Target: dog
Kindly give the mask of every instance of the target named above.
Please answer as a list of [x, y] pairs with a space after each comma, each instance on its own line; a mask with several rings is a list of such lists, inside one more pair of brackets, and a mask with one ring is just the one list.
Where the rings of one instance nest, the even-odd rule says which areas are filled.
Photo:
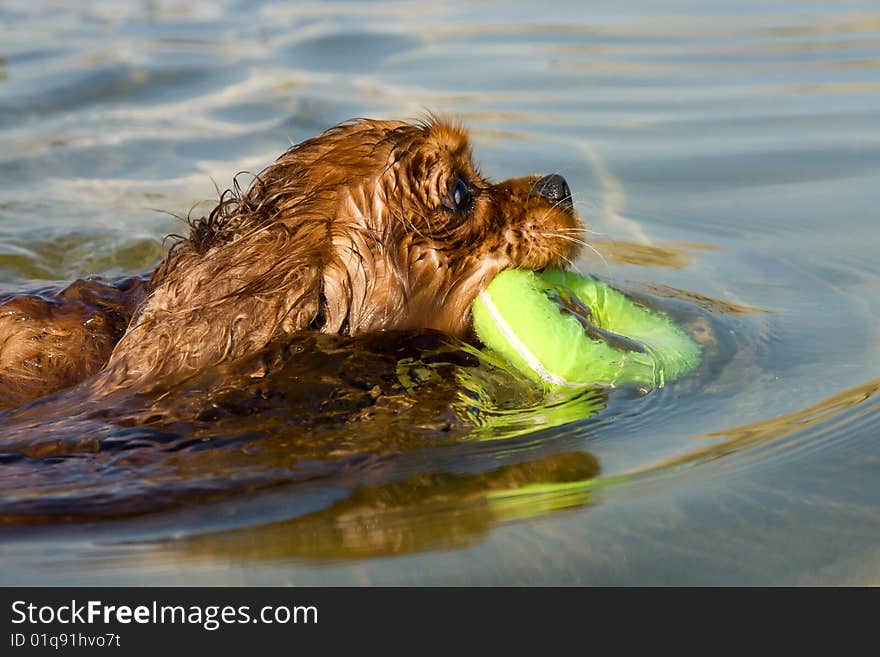
[[151, 276], [130, 277], [117, 282], [77, 281], [65, 289], [0, 296], [0, 409], [10, 409], [82, 383], [94, 394], [145, 389], [198, 374], [205, 369], [251, 356], [271, 342], [289, 339], [305, 331], [354, 336], [380, 331], [434, 329], [463, 340], [472, 339], [470, 303], [498, 272], [510, 268], [540, 269], [570, 265], [583, 244], [583, 222], [575, 210], [568, 184], [560, 174], [526, 176], [494, 183], [483, 176], [474, 163], [466, 129], [455, 122], [432, 118], [416, 123], [363, 119], [344, 123], [290, 148], [243, 189], [236, 181], [207, 216], [189, 222], [189, 236], [174, 236], [169, 252]]

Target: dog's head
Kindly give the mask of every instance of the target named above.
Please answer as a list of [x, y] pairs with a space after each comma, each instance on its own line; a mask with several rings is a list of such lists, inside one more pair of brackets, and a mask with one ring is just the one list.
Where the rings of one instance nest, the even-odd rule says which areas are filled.
[[469, 333], [471, 301], [498, 272], [507, 268], [565, 267], [576, 256], [582, 243], [582, 224], [574, 210], [569, 187], [560, 175], [530, 176], [493, 183], [484, 178], [474, 164], [466, 132], [455, 124], [434, 120], [418, 124], [364, 120], [336, 127], [291, 148], [257, 177], [246, 192], [237, 187], [224, 195], [210, 216], [194, 222], [189, 237], [178, 242], [153, 277], [151, 293], [113, 357], [128, 351], [142, 351], [145, 341], [162, 345], [147, 355], [155, 362], [176, 358], [179, 368], [192, 369], [252, 351], [278, 335], [308, 328], [353, 334], [382, 329], [436, 328], [461, 337]]

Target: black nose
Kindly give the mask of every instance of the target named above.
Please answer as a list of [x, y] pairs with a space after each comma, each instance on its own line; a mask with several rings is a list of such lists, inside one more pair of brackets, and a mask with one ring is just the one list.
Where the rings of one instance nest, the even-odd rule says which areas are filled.
[[537, 194], [555, 203], [571, 208], [573, 207], [573, 202], [570, 189], [564, 177], [558, 174], [552, 174], [543, 177], [537, 182], [535, 190]]

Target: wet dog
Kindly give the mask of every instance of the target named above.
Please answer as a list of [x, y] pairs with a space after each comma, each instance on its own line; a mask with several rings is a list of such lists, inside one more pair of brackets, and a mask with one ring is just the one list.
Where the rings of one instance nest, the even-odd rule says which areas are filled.
[[560, 267], [568, 265], [582, 246], [582, 224], [573, 207], [570, 190], [561, 175], [532, 175], [492, 184], [474, 165], [466, 131], [459, 125], [435, 119], [416, 124], [393, 121], [360, 120], [340, 125], [291, 148], [259, 175], [245, 191], [237, 185], [223, 194], [210, 215], [190, 222], [190, 235], [178, 238], [150, 278], [132, 278], [114, 283], [78, 281], [66, 289], [0, 297], [0, 408], [9, 409], [87, 380], [94, 393], [143, 388], [196, 375], [202, 370], [250, 356], [269, 344], [310, 331], [354, 336], [386, 330], [435, 329], [465, 340], [470, 337], [470, 304], [478, 293], [501, 269]]

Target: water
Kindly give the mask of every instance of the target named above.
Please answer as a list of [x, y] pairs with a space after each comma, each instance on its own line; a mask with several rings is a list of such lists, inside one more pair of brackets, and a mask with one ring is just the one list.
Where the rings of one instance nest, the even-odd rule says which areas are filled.
[[[150, 584], [677, 583], [876, 584], [880, 570], [880, 443], [880, 357], [877, 204], [880, 177], [880, 15], [873, 4], [617, 2], [588, 3], [327, 3], [3, 2], [0, 9], [0, 290], [44, 288], [86, 275], [120, 276], [149, 270], [163, 256], [162, 237], [181, 228], [174, 216], [204, 209], [239, 170], [258, 171], [289, 145], [353, 116], [417, 118], [427, 109], [457, 115], [470, 127], [480, 168], [493, 178], [558, 171], [568, 178], [598, 254], [586, 252], [577, 265], [665, 308], [705, 342], [705, 362], [691, 377], [643, 396], [630, 391], [550, 405], [521, 388], [499, 427], [474, 430], [451, 419], [430, 423], [457, 392], [446, 377], [417, 389], [413, 408], [378, 410], [353, 431], [330, 418], [308, 441], [290, 439], [300, 403], [309, 404], [308, 389], [284, 383], [290, 409], [273, 420], [277, 431], [265, 441], [203, 449], [179, 439], [239, 435], [249, 426], [223, 417], [173, 434], [143, 432], [141, 447], [50, 464], [21, 460], [0, 464], [0, 503], [32, 513], [1, 529], [0, 584]], [[345, 352], [365, 355], [364, 377], [391, 367], [380, 346]], [[370, 408], [370, 402], [354, 394], [344, 412]], [[94, 438], [124, 444], [135, 439], [124, 433]], [[58, 509], [96, 517], [60, 520]]]

